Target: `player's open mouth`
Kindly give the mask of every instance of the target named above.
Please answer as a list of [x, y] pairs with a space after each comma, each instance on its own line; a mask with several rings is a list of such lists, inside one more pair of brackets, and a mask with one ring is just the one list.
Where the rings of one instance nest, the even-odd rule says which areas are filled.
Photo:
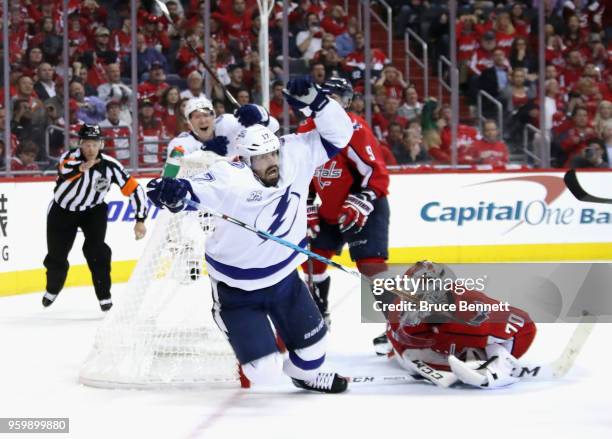
[[278, 166], [273, 166], [266, 171], [266, 176], [269, 177], [277, 177], [279, 173]]

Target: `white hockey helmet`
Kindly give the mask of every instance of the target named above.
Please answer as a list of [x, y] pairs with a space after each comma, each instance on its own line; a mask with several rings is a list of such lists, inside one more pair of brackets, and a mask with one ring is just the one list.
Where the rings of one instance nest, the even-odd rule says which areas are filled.
[[271, 130], [264, 126], [256, 124], [249, 127], [241, 129], [237, 136], [236, 136], [234, 145], [237, 151], [237, 154], [248, 163], [250, 164], [250, 159], [251, 157], [265, 154], [280, 150], [280, 140]]
[[184, 112], [184, 116], [189, 123], [190, 115], [195, 111], [201, 111], [212, 112], [213, 116], [215, 114], [213, 105], [211, 101], [207, 98], [203, 97], [199, 97], [195, 98], [192, 98], [187, 101]]

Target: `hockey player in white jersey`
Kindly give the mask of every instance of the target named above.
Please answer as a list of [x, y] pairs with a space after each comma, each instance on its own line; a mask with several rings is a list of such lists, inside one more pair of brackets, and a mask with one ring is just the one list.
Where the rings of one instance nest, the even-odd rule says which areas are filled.
[[256, 123], [268, 127], [273, 133], [279, 129], [279, 122], [262, 107], [254, 104], [248, 104], [239, 108], [234, 115], [230, 114], [225, 114], [215, 117], [214, 108], [210, 100], [204, 97], [192, 98], [187, 102], [184, 113], [190, 130], [181, 133], [169, 142], [167, 151], [168, 159], [161, 176], [176, 177], [179, 171], [181, 159], [185, 156], [196, 155], [198, 160], [207, 166], [226, 156], [230, 158], [236, 156], [236, 151], [232, 141], [241, 129]]
[[[347, 380], [335, 373], [319, 372], [325, 358], [327, 331], [324, 321], [306, 286], [297, 273], [297, 267], [307, 259], [303, 254], [261, 237], [229, 222], [217, 221], [216, 228], [207, 241], [206, 256], [214, 297], [213, 317], [222, 331], [226, 334], [247, 378], [254, 384], [273, 382], [283, 372], [291, 378], [297, 387], [328, 393], [337, 393], [346, 390]], [[234, 141], [240, 162], [217, 161], [206, 172], [187, 179], [158, 178], [149, 183], [149, 198], [158, 206], [177, 212], [186, 209], [186, 197], [302, 247], [306, 247], [306, 205], [309, 185], [315, 170], [345, 147], [353, 132], [351, 121], [340, 105], [326, 96], [308, 77], [288, 81], [286, 99], [293, 105], [313, 114], [316, 129], [307, 133], [276, 137], [270, 129], [257, 124], [241, 130]], [[280, 353], [268, 318], [272, 321], [286, 345], [289, 355], [285, 361]]]

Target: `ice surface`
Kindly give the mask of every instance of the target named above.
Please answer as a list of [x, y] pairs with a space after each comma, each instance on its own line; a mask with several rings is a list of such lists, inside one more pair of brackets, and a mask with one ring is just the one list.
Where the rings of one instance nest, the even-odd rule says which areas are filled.
[[[77, 383], [79, 368], [91, 347], [96, 329], [103, 318], [91, 287], [65, 289], [49, 309], [44, 309], [40, 302], [42, 294], [33, 294], [0, 298], [0, 417], [70, 417], [70, 435], [52, 435], [57, 438], [241, 438], [383, 438], [395, 435], [408, 438], [472, 438], [485, 436], [491, 438], [612, 438], [612, 385], [610, 381], [612, 324], [601, 324], [596, 327], [574, 367], [564, 379], [556, 382], [520, 383], [508, 389], [485, 391], [465, 389], [441, 389], [422, 383], [371, 385], [353, 384], [348, 393], [337, 395], [309, 394], [294, 388], [288, 381], [277, 388], [244, 389], [234, 388], [215, 389], [105, 390], [86, 387]], [[358, 284], [352, 278], [336, 270], [332, 274], [332, 332], [326, 369], [334, 369], [345, 375], [392, 375], [403, 374], [393, 361], [374, 355], [370, 340], [383, 331], [380, 324], [360, 324]], [[560, 354], [574, 327], [574, 325], [539, 325], [539, 332], [526, 360], [552, 360]], [[121, 284], [113, 288], [115, 301], [121, 300]], [[19, 434], [19, 438], [42, 436]]]

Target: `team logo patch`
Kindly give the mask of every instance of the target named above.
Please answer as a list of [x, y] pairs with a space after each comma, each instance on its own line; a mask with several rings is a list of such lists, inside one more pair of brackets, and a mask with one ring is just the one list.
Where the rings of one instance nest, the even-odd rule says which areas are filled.
[[99, 177], [95, 182], [93, 187], [95, 191], [99, 192], [103, 192], [107, 191], [110, 187], [110, 180], [104, 177]]
[[247, 199], [247, 202], [261, 201], [262, 199], [262, 192], [261, 190], [257, 190], [250, 193]]
[[317, 180], [317, 182], [321, 189], [322, 189], [332, 184], [330, 181], [323, 181], [326, 179], [336, 179], [341, 178], [342, 174], [342, 168], [336, 168], [336, 161], [334, 160], [329, 162], [329, 167], [321, 166], [315, 170], [315, 174], [314, 175]]
[[284, 237], [289, 234], [297, 217], [300, 201], [300, 195], [296, 192], [292, 192], [290, 185], [281, 196], [272, 200], [265, 205], [260, 212], [255, 221], [255, 227], [264, 230], [278, 237]]

